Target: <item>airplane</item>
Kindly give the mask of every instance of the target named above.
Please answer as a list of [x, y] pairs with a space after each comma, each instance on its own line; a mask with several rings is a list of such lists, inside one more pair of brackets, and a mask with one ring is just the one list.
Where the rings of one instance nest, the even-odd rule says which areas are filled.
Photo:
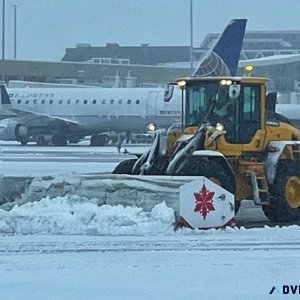
[[300, 105], [298, 104], [276, 104], [276, 113], [288, 119], [288, 120], [285, 121], [291, 123], [295, 126], [299, 128], [300, 128]]
[[[6, 88], [1, 85], [1, 101], [0, 110], [7, 112], [8, 117], [1, 122], [0, 139], [19, 141], [24, 145], [33, 140], [40, 145], [46, 144], [50, 141], [53, 145], [62, 146], [70, 142], [78, 142], [81, 138], [91, 135], [90, 145], [95, 146], [101, 146], [106, 144], [108, 140], [108, 131], [125, 132], [145, 130], [149, 123], [155, 123], [158, 127], [167, 128], [173, 123], [181, 120], [181, 91], [176, 88], [172, 88], [167, 91], [163, 88], [54, 88]], [[230, 21], [224, 31], [201, 61], [192, 76], [236, 75], [237, 67], [243, 40], [247, 19], [235, 19]]]
[[[6, 128], [0, 132], [0, 139], [7, 140], [16, 140], [25, 145], [29, 137], [34, 135], [38, 144], [42, 145], [48, 141], [46, 135], [50, 135], [53, 144], [59, 146], [66, 145], [67, 141], [75, 142], [86, 135], [92, 135], [90, 143], [95, 146], [107, 144], [108, 134], [102, 132], [117, 131], [127, 132], [132, 130], [145, 129], [147, 125], [155, 120], [162, 128], [171, 124], [175, 116], [180, 117], [181, 113], [180, 108], [176, 110], [174, 104], [170, 102], [158, 101], [164, 98], [165, 89], [159, 88], [81, 88], [65, 88], [45, 88], [19, 89], [8, 90], [2, 101], [4, 107], [10, 105], [10, 110], [17, 116], [1, 121], [3, 125], [7, 121]], [[5, 94], [5, 87], [1, 85], [1, 93]], [[104, 134], [96, 134], [100, 131]]]

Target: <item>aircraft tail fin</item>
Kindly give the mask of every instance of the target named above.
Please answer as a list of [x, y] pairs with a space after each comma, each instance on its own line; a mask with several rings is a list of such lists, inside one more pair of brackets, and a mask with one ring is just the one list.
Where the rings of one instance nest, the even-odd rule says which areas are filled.
[[201, 60], [197, 68], [191, 76], [234, 76], [236, 75], [238, 63], [242, 46], [246, 25], [248, 19], [234, 19], [231, 20], [210, 50], [207, 53]]
[[4, 105], [11, 104], [11, 102], [5, 86], [3, 85], [0, 86], [1, 92], [1, 105]]

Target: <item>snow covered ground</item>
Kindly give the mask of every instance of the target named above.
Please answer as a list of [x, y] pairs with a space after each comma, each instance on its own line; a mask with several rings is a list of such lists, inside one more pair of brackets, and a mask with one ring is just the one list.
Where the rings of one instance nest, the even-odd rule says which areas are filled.
[[[0, 140], [0, 174], [4, 174], [7, 176], [37, 176], [58, 174], [65, 173], [79, 173], [104, 172], [109, 172], [122, 160], [133, 156], [118, 152], [116, 146], [98, 147], [92, 147], [84, 145], [78, 145], [63, 147], [56, 147], [52, 146], [44, 147], [34, 145], [22, 146], [14, 142], [4, 144]], [[148, 149], [149, 145], [128, 145], [120, 150], [124, 151], [126, 149], [132, 153], [144, 153]]]
[[[164, 203], [157, 204], [152, 210], [146, 211], [138, 207], [131, 207], [103, 205], [99, 207], [96, 198], [92, 201], [81, 196], [45, 198], [37, 202], [24, 203], [8, 211], [0, 210], [0, 300], [30, 300], [41, 299], [46, 300], [83, 299], [87, 300], [110, 299], [234, 299], [299, 299], [300, 269], [300, 233], [299, 226], [248, 229], [242, 228], [228, 228], [224, 230], [208, 230], [204, 231], [185, 229], [174, 231], [174, 211]], [[43, 162], [50, 167], [57, 163]], [[296, 295], [292, 295], [292, 287], [296, 289]], [[105, 162], [99, 162], [100, 166], [107, 166]], [[10, 167], [19, 168], [17, 164]], [[289, 291], [288, 296], [282, 293]], [[247, 210], [252, 214], [254, 210]]]
[[[161, 203], [148, 212], [136, 207], [111, 206], [105, 205], [98, 207], [96, 203], [85, 202], [77, 198], [57, 197], [17, 206], [9, 211], [0, 211], [0, 280], [1, 300], [64, 299], [227, 299], [280, 299], [289, 299], [287, 295], [283, 295], [283, 285], [299, 285], [300, 271], [298, 267], [300, 260], [300, 235], [298, 226], [250, 229], [240, 228], [228, 228], [224, 230], [208, 230], [204, 231], [185, 229], [173, 231], [174, 214], [172, 209]], [[293, 300], [297, 295], [289, 295]], [[268, 294], [274, 288], [273, 295]]]

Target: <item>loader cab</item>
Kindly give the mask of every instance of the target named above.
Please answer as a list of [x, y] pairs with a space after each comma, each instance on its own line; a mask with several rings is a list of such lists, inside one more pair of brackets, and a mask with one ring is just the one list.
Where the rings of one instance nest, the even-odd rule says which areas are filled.
[[[214, 126], [221, 123], [226, 131], [224, 138], [226, 143], [240, 145], [250, 144], [254, 139], [264, 139], [264, 135], [260, 134], [265, 128], [265, 111], [264, 107], [265, 103], [265, 79], [249, 78], [237, 78], [199, 77], [186, 80], [184, 85], [182, 81], [177, 84], [183, 88], [184, 116], [184, 127], [199, 126], [202, 122]], [[259, 131], [260, 137], [256, 136]]]

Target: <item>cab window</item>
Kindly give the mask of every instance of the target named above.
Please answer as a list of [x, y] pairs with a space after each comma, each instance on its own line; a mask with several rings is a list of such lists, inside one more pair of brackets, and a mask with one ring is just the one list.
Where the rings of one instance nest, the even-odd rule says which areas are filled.
[[258, 122], [260, 121], [259, 96], [259, 86], [244, 86], [243, 93], [243, 103], [241, 113], [241, 120], [247, 122], [251, 122], [255, 121]]
[[188, 100], [187, 104], [187, 108], [186, 123], [190, 125], [198, 125], [200, 121], [203, 111], [205, 111], [205, 102], [206, 94], [205, 89], [206, 88], [202, 87], [201, 88], [192, 90], [191, 88], [189, 91]]
[[257, 131], [261, 128], [260, 113], [260, 86], [256, 85], [244, 85], [242, 90], [241, 101], [239, 109], [240, 110], [239, 114], [238, 127], [239, 128], [238, 133], [238, 139], [239, 143], [250, 143], [254, 136]]

